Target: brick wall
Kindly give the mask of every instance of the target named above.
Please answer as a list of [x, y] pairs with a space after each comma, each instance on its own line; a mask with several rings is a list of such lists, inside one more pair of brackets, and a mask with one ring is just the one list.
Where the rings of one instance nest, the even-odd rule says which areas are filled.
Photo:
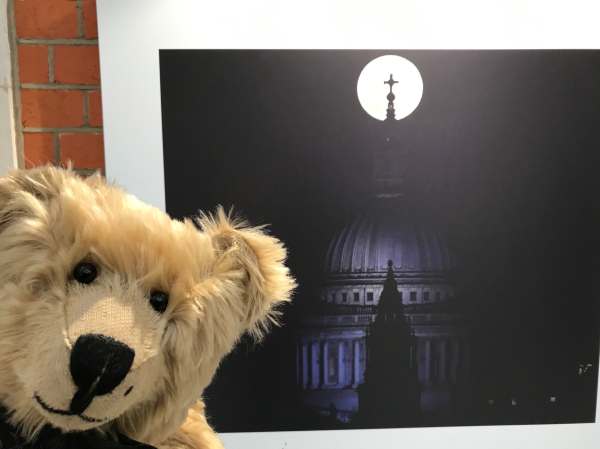
[[17, 77], [20, 120], [24, 161], [26, 168], [46, 163], [65, 164], [70, 160], [75, 168], [84, 171], [100, 169], [104, 171], [104, 161], [96, 9], [95, 0], [13, 0]]

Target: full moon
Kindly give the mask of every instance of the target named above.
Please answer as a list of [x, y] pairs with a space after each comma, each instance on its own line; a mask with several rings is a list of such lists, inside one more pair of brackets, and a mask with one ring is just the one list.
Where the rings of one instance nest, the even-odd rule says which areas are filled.
[[374, 118], [382, 121], [386, 119], [386, 112], [388, 105], [387, 96], [390, 90], [389, 84], [384, 84], [392, 75], [397, 84], [394, 84], [393, 91], [395, 96], [394, 105], [396, 121], [405, 118], [415, 110], [421, 101], [423, 90], [423, 81], [419, 71], [413, 63], [405, 58], [395, 55], [384, 55], [369, 62], [360, 73], [357, 84], [357, 93], [359, 101], [364, 110]]

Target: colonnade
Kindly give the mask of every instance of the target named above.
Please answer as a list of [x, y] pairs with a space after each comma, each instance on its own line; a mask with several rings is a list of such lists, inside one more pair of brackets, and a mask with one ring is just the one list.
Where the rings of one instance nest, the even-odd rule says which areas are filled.
[[363, 381], [364, 359], [361, 354], [364, 349], [364, 338], [336, 338], [330, 339], [304, 341], [298, 345], [298, 382], [304, 389], [308, 389], [357, 387]]
[[[356, 388], [364, 379], [364, 371], [367, 357], [364, 338], [341, 338], [333, 337], [302, 341], [297, 348], [297, 382], [303, 389]], [[468, 341], [452, 336], [417, 336], [417, 368], [419, 380], [422, 386], [456, 383], [461, 377], [462, 371], [467, 372], [470, 361]]]

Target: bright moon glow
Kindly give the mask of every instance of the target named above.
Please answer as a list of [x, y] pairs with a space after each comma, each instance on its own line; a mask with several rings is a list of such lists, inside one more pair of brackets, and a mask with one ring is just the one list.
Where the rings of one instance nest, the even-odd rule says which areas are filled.
[[368, 63], [360, 73], [357, 84], [357, 93], [360, 104], [367, 113], [378, 120], [385, 120], [388, 103], [387, 96], [389, 92], [389, 85], [383, 83], [389, 79], [391, 74], [398, 83], [394, 84], [393, 91], [395, 97], [394, 104], [396, 121], [405, 118], [415, 110], [421, 101], [423, 90], [423, 81], [419, 71], [413, 63], [402, 57], [394, 55], [386, 55], [377, 58]]

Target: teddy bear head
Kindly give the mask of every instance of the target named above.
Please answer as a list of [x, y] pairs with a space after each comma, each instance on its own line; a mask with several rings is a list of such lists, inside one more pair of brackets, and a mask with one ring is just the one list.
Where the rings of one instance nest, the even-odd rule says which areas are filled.
[[210, 381], [220, 361], [246, 331], [259, 337], [275, 317], [277, 305], [289, 299], [295, 284], [284, 263], [286, 252], [283, 244], [260, 228], [249, 228], [220, 209], [213, 215], [203, 215], [196, 221], [174, 219], [95, 176], [84, 179], [67, 169], [47, 167], [18, 171], [0, 179], [0, 404], [10, 411], [13, 424], [20, 426], [25, 434], [32, 435], [48, 424], [67, 431], [118, 426], [122, 431], [143, 438], [159, 427], [166, 432], [180, 425], [190, 407]]

